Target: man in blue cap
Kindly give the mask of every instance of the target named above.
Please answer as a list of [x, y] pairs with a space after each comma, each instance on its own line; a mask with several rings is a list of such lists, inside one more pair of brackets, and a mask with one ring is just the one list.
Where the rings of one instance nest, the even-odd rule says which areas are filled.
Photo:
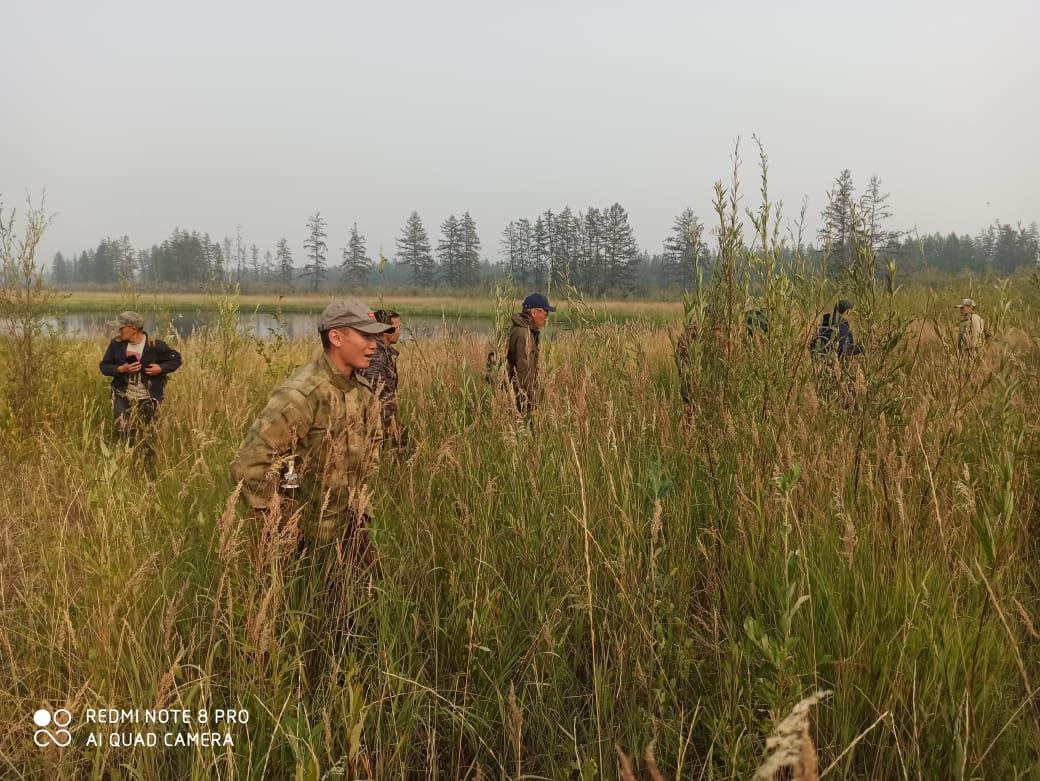
[[556, 311], [546, 296], [540, 293], [532, 293], [526, 297], [522, 303], [522, 311], [512, 317], [512, 327], [509, 335], [507, 357], [507, 371], [514, 394], [518, 412], [523, 415], [530, 415], [538, 399], [539, 388], [538, 369], [540, 331], [547, 321], [549, 313]]

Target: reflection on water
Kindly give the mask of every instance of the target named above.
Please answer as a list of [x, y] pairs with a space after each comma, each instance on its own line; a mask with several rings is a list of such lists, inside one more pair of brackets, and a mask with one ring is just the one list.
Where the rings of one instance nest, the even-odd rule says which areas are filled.
[[[267, 339], [279, 334], [290, 340], [317, 339], [317, 314], [288, 313], [278, 316], [261, 313], [239, 314], [237, 319], [239, 332]], [[406, 316], [403, 320], [404, 332], [401, 339], [405, 341], [415, 339], [425, 340], [438, 339], [465, 334], [489, 335], [493, 332], [490, 318], [445, 318], [430, 316]], [[146, 330], [157, 335], [168, 334], [171, 326], [182, 339], [189, 336], [196, 330], [213, 326], [219, 321], [216, 313], [193, 311], [174, 311], [171, 315], [157, 320], [152, 316], [146, 316]], [[101, 339], [114, 337], [114, 329], [108, 325], [115, 317], [98, 313], [73, 312], [62, 315], [66, 335]], [[58, 318], [49, 321], [51, 328], [59, 325]]]

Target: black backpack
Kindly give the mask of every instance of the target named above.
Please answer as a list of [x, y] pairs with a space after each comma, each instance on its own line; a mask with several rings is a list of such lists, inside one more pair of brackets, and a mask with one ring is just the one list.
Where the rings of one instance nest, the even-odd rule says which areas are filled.
[[836, 336], [836, 329], [832, 322], [832, 313], [825, 313], [822, 318], [821, 322], [816, 335], [810, 345], [810, 350], [814, 358], [821, 358], [826, 357]]

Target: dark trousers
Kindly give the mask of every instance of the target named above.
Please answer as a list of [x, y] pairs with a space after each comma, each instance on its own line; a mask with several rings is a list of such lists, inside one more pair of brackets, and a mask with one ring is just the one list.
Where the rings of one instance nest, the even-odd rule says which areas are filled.
[[141, 437], [152, 422], [157, 412], [158, 402], [153, 399], [134, 401], [118, 394], [113, 394], [113, 410], [117, 435], [123, 438], [135, 440]]

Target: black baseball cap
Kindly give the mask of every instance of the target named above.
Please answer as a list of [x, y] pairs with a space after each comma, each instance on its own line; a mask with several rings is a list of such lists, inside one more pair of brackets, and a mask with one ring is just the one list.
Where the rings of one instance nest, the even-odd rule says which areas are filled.
[[550, 305], [548, 298], [544, 295], [540, 293], [531, 293], [522, 301], [522, 307], [524, 310], [535, 309], [542, 309], [548, 312], [555, 312], [556, 308]]

